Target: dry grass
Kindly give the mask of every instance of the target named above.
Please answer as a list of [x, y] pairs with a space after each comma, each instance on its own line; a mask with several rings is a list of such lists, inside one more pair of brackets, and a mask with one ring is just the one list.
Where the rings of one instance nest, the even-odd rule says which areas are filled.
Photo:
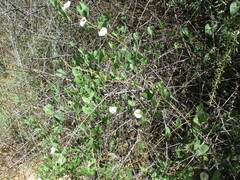
[[[26, 54], [29, 52], [23, 52], [13, 44], [15, 43], [11, 33], [10, 29], [6, 28], [10, 25], [8, 19], [1, 19], [0, 38], [0, 60], [1, 58], [0, 71], [0, 121], [1, 125], [0, 134], [0, 158], [1, 162], [0, 167], [0, 177], [4, 179], [34, 179], [32, 174], [32, 170], [24, 170], [18, 171], [22, 164], [30, 158], [22, 158], [22, 155], [31, 150], [32, 144], [31, 147], [25, 142], [23, 142], [26, 131], [23, 125], [24, 123], [24, 119], [31, 112], [31, 108], [35, 106], [36, 100], [36, 91], [34, 91], [29, 82], [28, 74], [24, 67], [18, 62], [19, 58], [19, 53]], [[3, 6], [4, 2], [0, 7], [2, 13]], [[26, 56], [20, 56], [20, 58], [24, 58]], [[28, 166], [31, 168], [33, 166]]]

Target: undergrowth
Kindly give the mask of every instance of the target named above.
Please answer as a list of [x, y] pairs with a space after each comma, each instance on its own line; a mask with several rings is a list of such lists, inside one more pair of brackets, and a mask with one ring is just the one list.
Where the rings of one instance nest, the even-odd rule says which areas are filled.
[[16, 137], [15, 142], [28, 151], [27, 156], [20, 154], [18, 158], [30, 156], [34, 158], [42, 157], [38, 175], [39, 179], [57, 179], [61, 178], [82, 179], [206, 179], [237, 179], [240, 173], [239, 140], [239, 80], [240, 58], [238, 53], [240, 28], [239, 17], [240, 1], [211, 1], [207, 0], [195, 1], [180, 0], [176, 1], [117, 1], [112, 2], [102, 1], [85, 1], [64, 2], [57, 0], [51, 0], [40, 6], [36, 1], [35, 7], [42, 7], [42, 11], [38, 11], [39, 15], [29, 9], [28, 24], [24, 24], [18, 32], [20, 37], [13, 37], [21, 57], [26, 57], [19, 65], [19, 59], [18, 64], [27, 75], [26, 81], [34, 94], [28, 109], [20, 113], [18, 120], [9, 120]]

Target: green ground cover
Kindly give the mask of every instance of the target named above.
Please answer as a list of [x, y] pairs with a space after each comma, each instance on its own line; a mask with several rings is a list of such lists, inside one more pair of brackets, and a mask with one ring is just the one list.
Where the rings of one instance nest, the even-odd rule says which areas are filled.
[[[6, 145], [5, 138], [11, 140], [11, 154], [13, 158], [13, 169], [42, 157], [38, 165], [37, 176], [42, 179], [157, 179], [205, 179], [239, 179], [240, 167], [239, 141], [240, 115], [239, 93], [240, 71], [239, 41], [240, 27], [240, 1], [209, 0], [193, 1], [182, 0], [156, 1], [126, 1], [122, 0], [106, 1], [85, 1], [63, 2], [58, 0], [42, 1], [34, 0], [20, 4], [14, 1], [2, 3], [2, 9], [12, 9], [4, 13], [3, 29], [7, 38], [1, 42], [9, 42], [8, 53], [14, 61], [3, 61], [1, 72], [1, 122], [4, 126], [0, 144]], [[13, 177], [14, 173], [5, 168], [4, 174]], [[2, 59], [8, 57], [3, 55]]]

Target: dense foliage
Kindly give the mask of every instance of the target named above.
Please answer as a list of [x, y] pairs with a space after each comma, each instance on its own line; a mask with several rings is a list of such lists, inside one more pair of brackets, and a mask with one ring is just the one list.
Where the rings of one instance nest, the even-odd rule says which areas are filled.
[[[29, 7], [15, 2], [3, 2], [1, 6], [15, 6], [20, 8], [15, 15], [7, 11], [3, 15], [9, 18], [1, 22], [7, 26], [13, 42], [10, 48], [15, 55], [18, 65], [21, 69], [31, 90], [35, 95], [27, 105], [30, 108], [19, 111], [20, 119], [15, 117], [2, 120], [7, 126], [2, 132], [12, 139], [11, 143], [20, 145], [19, 154], [21, 160], [24, 146], [30, 156], [41, 159], [38, 171], [38, 178], [45, 179], [69, 178], [76, 179], [189, 179], [213, 180], [222, 179], [237, 179], [240, 175], [240, 100], [239, 95], [240, 72], [239, 40], [240, 28], [240, 1], [214, 0], [179, 0], [145, 1], [137, 0], [131, 1], [123, 0], [79, 1], [65, 2], [54, 0], [41, 2], [36, 0]], [[24, 16], [16, 16], [20, 11], [30, 15]], [[9, 63], [6, 59], [1, 66], [7, 67]], [[10, 23], [15, 16], [17, 22]], [[1, 110], [6, 111], [4, 103]], [[1, 138], [1, 144], [7, 143]], [[10, 133], [8, 126], [13, 127]]]

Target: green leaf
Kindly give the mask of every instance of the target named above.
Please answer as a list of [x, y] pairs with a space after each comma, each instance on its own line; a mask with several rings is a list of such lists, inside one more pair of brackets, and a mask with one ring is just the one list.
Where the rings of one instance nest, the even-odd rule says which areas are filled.
[[56, 0], [50, 0], [50, 1], [55, 8], [56, 8], [55, 5], [56, 7], [55, 3], [56, 5]]
[[64, 10], [62, 10], [62, 7], [60, 3], [56, 0], [50, 0], [50, 1], [52, 4], [57, 10], [59, 14], [63, 16], [63, 17], [69, 21], [71, 21], [71, 20], [68, 16]]
[[92, 137], [93, 136], [97, 136], [102, 134], [103, 132], [103, 130], [101, 126], [97, 126], [95, 127], [91, 130]]
[[82, 109], [85, 114], [90, 114], [91, 112], [91, 108], [84, 106], [83, 105]]
[[187, 37], [191, 36], [190, 35], [189, 31], [187, 27], [183, 27], [181, 30], [182, 34], [186, 36]]
[[213, 35], [213, 32], [211, 26], [208, 24], [206, 24], [205, 27], [205, 33], [209, 35]]
[[38, 129], [38, 132], [42, 135], [46, 135], [47, 134], [46, 131], [40, 128], [36, 128], [37, 131]]
[[178, 0], [179, 4], [184, 5], [186, 4], [186, 1], [184, 0]]
[[101, 62], [103, 60], [105, 52], [103, 51], [105, 50], [100, 49], [99, 50], [95, 50], [93, 54], [94, 54], [94, 58], [99, 62]]
[[164, 23], [160, 23], [158, 26], [159, 29], [163, 29], [164, 27]]
[[117, 48], [116, 47], [116, 44], [115, 44], [111, 42], [108, 43], [110, 48], [113, 49]]
[[62, 10], [61, 6], [57, 0], [50, 0], [50, 1], [54, 7], [55, 7], [58, 11], [60, 7]]
[[92, 148], [93, 148], [94, 143], [94, 139], [91, 137], [92, 138], [88, 138], [86, 141], [87, 147]]
[[182, 124], [180, 119], [176, 119], [176, 126], [178, 127], [182, 126], [180, 125]]
[[194, 143], [194, 150], [197, 150], [199, 148], [200, 144], [200, 140], [197, 139]]
[[78, 69], [77, 68], [73, 68], [72, 71], [72, 72], [75, 77], [82, 76], [82, 72]]
[[71, 47], [74, 47], [75, 45], [76, 44], [72, 41], [69, 42]]
[[[126, 59], [128, 63], [127, 65], [131, 66], [130, 65], [132, 66], [133, 69], [134, 68], [136, 63], [135, 64], [135, 59], [132, 53], [133, 52], [127, 51], [126, 54]], [[131, 68], [131, 67], [130, 67], [130, 68]]]
[[174, 45], [174, 49], [177, 51], [179, 48], [180, 47], [178, 42], [175, 42]]
[[94, 166], [92, 165], [96, 164], [96, 159], [94, 158], [92, 158], [88, 160], [87, 165], [89, 167]]
[[95, 173], [95, 170], [93, 169], [87, 170], [86, 168], [82, 168], [80, 172], [82, 175], [85, 175], [89, 177], [93, 177]]
[[148, 121], [146, 115], [146, 109], [145, 109], [143, 110], [142, 111], [142, 117], [140, 123], [142, 125], [146, 124]]
[[61, 155], [58, 160], [57, 163], [61, 166], [66, 162], [66, 158], [62, 155]]
[[89, 89], [88, 85], [85, 85], [84, 88], [87, 92], [89, 95], [88, 99], [89, 97], [90, 99], [94, 96], [95, 92], [90, 88]]
[[66, 12], [62, 10], [62, 7], [59, 11], [60, 15], [62, 15], [66, 20], [71, 21], [70, 17], [66, 14]]
[[204, 112], [203, 108], [203, 104], [201, 104], [196, 107], [197, 112], [193, 120], [193, 122], [200, 126], [202, 123], [207, 121], [207, 120], [210, 116], [210, 115]]
[[135, 106], [136, 102], [133, 100], [129, 99], [128, 101], [128, 105], [133, 106]]
[[126, 26], [120, 26], [122, 27], [117, 27], [117, 31], [120, 35], [120, 33], [125, 34], [126, 32]]
[[139, 41], [139, 35], [136, 31], [133, 35], [134, 40], [137, 42]]
[[205, 33], [211, 36], [214, 34], [214, 31], [215, 33], [218, 27], [218, 22], [212, 22], [210, 26], [210, 24], [206, 24], [205, 27]]
[[145, 89], [143, 95], [143, 96], [149, 100], [151, 100], [153, 98], [154, 94], [152, 90], [150, 89]]
[[198, 150], [196, 152], [197, 155], [202, 155], [206, 153], [209, 149], [209, 146], [205, 144], [201, 146], [200, 146]]
[[58, 69], [56, 75], [56, 76], [64, 78], [66, 78], [66, 72], [64, 70], [60, 69]]
[[196, 114], [193, 120], [193, 122], [200, 126], [201, 125], [199, 121], [199, 119], [197, 115]]
[[61, 123], [62, 123], [66, 120], [65, 119], [64, 115], [60, 114], [56, 114], [54, 117]]
[[144, 166], [141, 166], [140, 168], [141, 172], [146, 173], [148, 172], [148, 167]]
[[86, 3], [87, 2], [80, 2], [80, 4], [79, 2], [80, 6], [77, 6], [77, 10], [80, 14], [82, 17], [86, 17], [86, 19], [89, 15], [89, 8]]
[[54, 113], [54, 107], [50, 104], [46, 105], [44, 108], [44, 112], [49, 115], [55, 114]]
[[149, 26], [148, 28], [147, 26], [147, 31], [150, 36], [154, 35], [153, 34], [153, 28]]
[[172, 134], [171, 135], [171, 131], [169, 127], [167, 126], [165, 127], [166, 135], [169, 139], [170, 138]]
[[81, 79], [82, 78], [76, 77], [75, 76], [74, 81], [78, 86], [81, 86], [83, 83]]
[[221, 176], [221, 175], [220, 171], [216, 170], [213, 172], [212, 178], [211, 176], [211, 180], [219, 180]]
[[91, 104], [87, 105], [89, 106], [83, 106], [82, 109], [85, 114], [91, 114], [91, 113], [93, 109], [93, 105]]
[[205, 162], [209, 162], [209, 160], [208, 156], [204, 155], [203, 158], [203, 159]]
[[165, 87], [165, 83], [162, 81], [155, 83], [155, 85], [159, 92], [167, 101], [170, 100], [171, 92], [171, 91], [165, 88], [163, 87]]
[[30, 126], [31, 122], [28, 120], [24, 120], [25, 123]]
[[108, 27], [110, 23], [110, 14], [106, 13], [102, 13], [100, 18], [98, 18], [98, 27], [100, 28], [104, 27]]
[[212, 58], [211, 59], [211, 54], [210, 53], [206, 53], [204, 57], [204, 60], [207, 61], [211, 60]]
[[197, 106], [196, 110], [197, 108], [197, 115], [199, 119], [200, 124], [201, 123], [206, 122], [209, 117], [210, 117], [209, 114], [205, 113], [203, 109], [203, 104], [199, 104], [201, 105]]
[[84, 95], [83, 94], [82, 99], [85, 103], [90, 103], [91, 99], [92, 98], [87, 97]]
[[230, 15], [233, 16], [237, 14], [240, 8], [240, 2], [239, 1], [235, 1], [231, 3], [230, 8]]
[[164, 86], [164, 82], [162, 81], [155, 83], [155, 85], [160, 93], [162, 94], [163, 92]]
[[163, 90], [163, 95], [166, 100], [170, 100], [170, 90], [166, 89]]
[[62, 126], [58, 124], [56, 124], [52, 126], [53, 131], [59, 134], [63, 133], [62, 132]]
[[209, 179], [209, 175], [205, 172], [201, 172], [200, 175], [200, 180], [208, 180]]
[[137, 52], [138, 50], [138, 45], [135, 43], [134, 43], [132, 48], [134, 52]]

